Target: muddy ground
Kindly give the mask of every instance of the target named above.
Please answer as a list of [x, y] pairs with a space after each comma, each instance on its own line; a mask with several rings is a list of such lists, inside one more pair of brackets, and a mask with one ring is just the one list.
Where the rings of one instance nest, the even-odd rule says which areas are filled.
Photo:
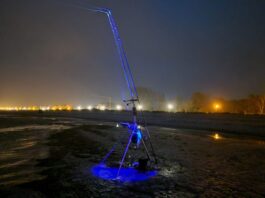
[[[99, 163], [112, 146], [126, 130], [122, 128], [117, 128], [115, 122], [92, 121], [85, 118], [81, 118], [42, 116], [24, 116], [14, 114], [0, 116], [0, 191], [1, 197], [265, 197], [265, 142], [263, 137], [257, 136], [240, 135], [236, 133], [227, 133], [218, 131], [204, 130], [182, 129], [158, 126], [150, 126], [149, 128], [154, 146], [159, 160], [159, 170], [157, 175], [147, 181], [130, 183], [130, 182], [123, 183], [116, 181], [108, 181], [95, 177], [91, 172], [91, 168]], [[220, 135], [220, 139], [212, 138], [215, 133]]]

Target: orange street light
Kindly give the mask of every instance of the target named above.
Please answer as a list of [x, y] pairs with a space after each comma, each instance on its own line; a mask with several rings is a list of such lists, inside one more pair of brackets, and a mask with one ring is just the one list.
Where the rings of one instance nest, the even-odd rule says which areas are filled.
[[213, 107], [215, 111], [219, 111], [222, 107], [220, 103], [214, 103]]

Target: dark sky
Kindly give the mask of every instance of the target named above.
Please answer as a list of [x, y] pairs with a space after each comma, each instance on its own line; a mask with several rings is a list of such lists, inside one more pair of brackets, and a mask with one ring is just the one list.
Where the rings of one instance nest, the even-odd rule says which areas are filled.
[[[165, 94], [169, 98], [176, 96], [189, 97], [194, 91], [202, 91], [211, 95], [232, 98], [244, 97], [252, 93], [265, 93], [265, 0], [255, 0], [190, 1], [164, 0], [95, 0], [93, 1], [79, 1], [92, 5], [111, 8], [119, 29], [135, 79], [137, 85], [148, 87]], [[64, 1], [23, 0], [0, 0], [0, 105], [19, 105], [67, 103], [76, 104], [89, 104], [96, 100], [105, 100], [110, 96], [117, 99], [126, 97], [127, 91], [110, 27], [104, 14], [93, 13], [64, 5], [66, 3], [78, 1]]]

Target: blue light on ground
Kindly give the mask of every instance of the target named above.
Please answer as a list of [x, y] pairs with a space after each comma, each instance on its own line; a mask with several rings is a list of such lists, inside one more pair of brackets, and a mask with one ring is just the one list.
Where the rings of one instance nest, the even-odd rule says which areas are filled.
[[117, 179], [122, 182], [134, 182], [143, 181], [149, 179], [157, 174], [157, 171], [154, 170], [150, 171], [146, 171], [142, 172], [137, 170], [133, 168], [121, 168], [120, 173], [118, 179], [117, 176], [118, 168], [110, 167], [108, 167], [104, 164], [100, 164], [95, 166], [91, 169], [93, 175], [99, 178], [106, 180], [117, 180]]

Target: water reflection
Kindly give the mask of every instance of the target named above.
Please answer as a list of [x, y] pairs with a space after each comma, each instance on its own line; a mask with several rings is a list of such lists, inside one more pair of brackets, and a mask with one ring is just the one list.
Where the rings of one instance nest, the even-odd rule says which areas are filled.
[[216, 140], [222, 139], [221, 138], [221, 136], [217, 133], [216, 133], [213, 135], [211, 136]]
[[43, 179], [43, 176], [39, 174], [44, 169], [36, 166], [37, 160], [47, 158], [49, 154], [49, 148], [45, 144], [50, 134], [55, 132], [61, 129], [65, 129], [66, 127], [62, 125], [26, 125], [28, 126], [12, 127], [0, 129], [0, 142], [1, 140], [0, 149], [0, 185], [14, 185], [35, 180]]

